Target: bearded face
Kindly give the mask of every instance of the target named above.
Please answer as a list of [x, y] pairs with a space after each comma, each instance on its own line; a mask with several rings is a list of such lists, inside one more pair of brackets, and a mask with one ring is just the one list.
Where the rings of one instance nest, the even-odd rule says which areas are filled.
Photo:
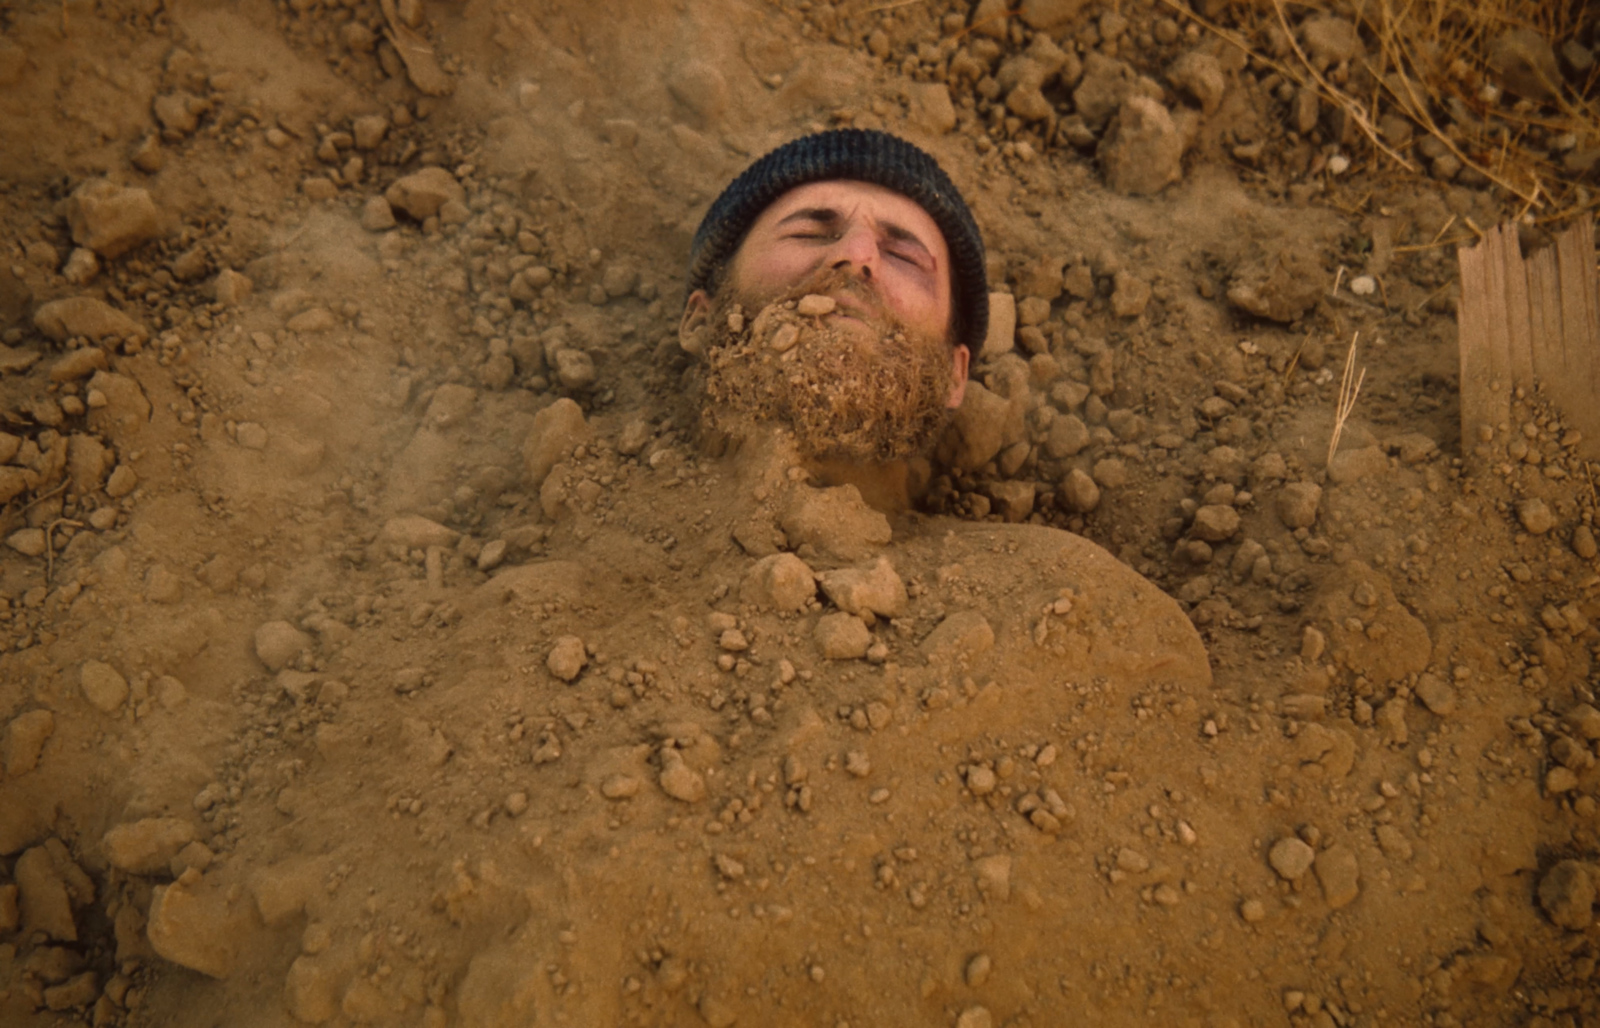
[[[706, 426], [719, 433], [739, 437], [765, 424], [788, 429], [802, 458], [880, 464], [928, 452], [948, 421], [953, 369], [953, 350], [948, 340], [915, 334], [886, 314], [876, 296], [846, 272], [827, 271], [783, 296], [771, 300], [735, 295], [731, 289], [713, 303], [706, 329], [701, 411]], [[805, 297], [830, 298], [835, 306], [826, 314], [801, 313], [826, 304]]]

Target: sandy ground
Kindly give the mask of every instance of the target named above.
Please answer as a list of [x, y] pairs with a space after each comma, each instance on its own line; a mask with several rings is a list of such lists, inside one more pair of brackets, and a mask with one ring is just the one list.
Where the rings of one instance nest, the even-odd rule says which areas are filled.
[[[1592, 464], [1537, 395], [1519, 398], [1515, 421], [1460, 437], [1452, 251], [1431, 244], [1454, 218], [1488, 226], [1507, 210], [1496, 190], [1349, 164], [1339, 121], [1159, 5], [993, 4], [660, 3], [70, 0], [0, 5], [0, 800], [0, 1022], [9, 1025], [1062, 1025], [1593, 1025], [1600, 1022], [1594, 618], [1599, 615]], [[703, 453], [676, 330], [689, 237], [714, 193], [756, 154], [829, 124], [890, 128], [933, 151], [969, 197], [988, 244], [1000, 323], [937, 458], [927, 509], [889, 521], [848, 490], [815, 489], [776, 445]], [[1356, 333], [1365, 382], [1330, 462], [1340, 370]]]

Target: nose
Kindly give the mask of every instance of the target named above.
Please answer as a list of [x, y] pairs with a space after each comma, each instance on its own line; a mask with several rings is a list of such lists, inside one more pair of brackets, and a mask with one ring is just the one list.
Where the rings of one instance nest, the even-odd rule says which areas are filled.
[[858, 269], [861, 277], [867, 280], [873, 279], [877, 273], [880, 258], [877, 239], [869, 226], [856, 223], [850, 225], [836, 241], [828, 256], [828, 265], [835, 270]]

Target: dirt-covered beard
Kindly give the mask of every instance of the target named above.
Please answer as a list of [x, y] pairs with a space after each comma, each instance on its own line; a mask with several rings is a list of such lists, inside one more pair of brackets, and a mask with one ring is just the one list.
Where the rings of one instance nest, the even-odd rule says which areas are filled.
[[[887, 314], [877, 296], [844, 273], [828, 272], [771, 301], [735, 296], [730, 289], [712, 303], [703, 355], [701, 410], [705, 427], [714, 433], [741, 438], [763, 423], [789, 429], [801, 458], [879, 464], [912, 457], [929, 451], [949, 419], [948, 400], [952, 386], [953, 352], [947, 339], [920, 336]], [[801, 314], [799, 300], [808, 295], [844, 297], [837, 313], [821, 316]]]

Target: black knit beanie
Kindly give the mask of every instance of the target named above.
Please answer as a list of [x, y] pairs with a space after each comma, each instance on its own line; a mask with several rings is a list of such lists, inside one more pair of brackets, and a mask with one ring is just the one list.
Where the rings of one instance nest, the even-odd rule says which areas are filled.
[[735, 254], [755, 220], [775, 200], [797, 186], [824, 180], [858, 180], [880, 185], [912, 199], [932, 217], [942, 234], [950, 254], [955, 340], [978, 352], [986, 335], [988, 320], [988, 295], [984, 246], [973, 216], [948, 176], [930, 155], [905, 140], [876, 130], [840, 129], [800, 137], [764, 155], [735, 179], [713, 203], [696, 231], [692, 246], [686, 292], [710, 288], [724, 263]]

